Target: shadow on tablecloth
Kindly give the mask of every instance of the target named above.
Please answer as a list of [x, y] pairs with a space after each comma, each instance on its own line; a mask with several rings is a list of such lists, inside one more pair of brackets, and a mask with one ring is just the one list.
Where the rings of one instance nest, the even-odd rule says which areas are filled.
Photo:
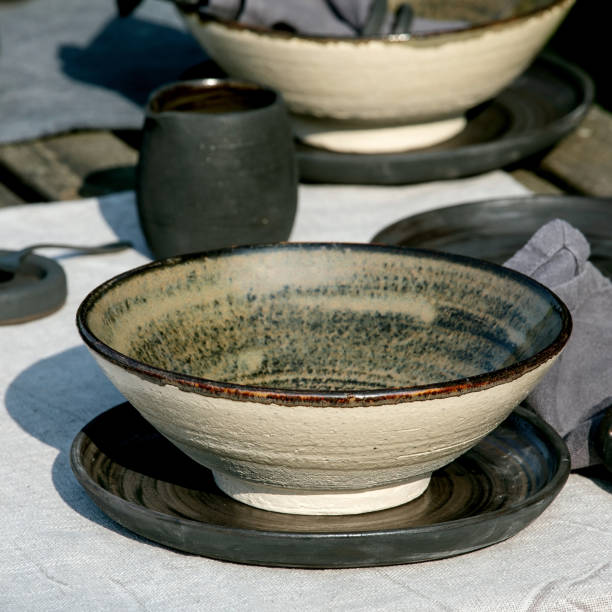
[[[5, 401], [8, 413], [22, 429], [42, 442], [60, 450], [51, 467], [51, 475], [54, 487], [67, 505], [87, 519], [128, 537], [157, 546], [125, 529], [107, 517], [93, 502], [75, 479], [70, 466], [70, 449], [73, 439], [83, 426], [100, 413], [125, 400], [107, 379], [84, 346], [78, 346], [36, 362], [13, 380], [7, 389]], [[39, 476], [44, 481], [49, 476], [42, 472]]]
[[[178, 79], [182, 72], [190, 66], [184, 59], [190, 55], [186, 51], [196, 46], [190, 35], [163, 24], [134, 17], [124, 18], [116, 17], [105, 23], [86, 46], [60, 45], [57, 51], [63, 73], [74, 80], [114, 91], [143, 107], [151, 91], [162, 84]], [[200, 60], [204, 58], [203, 52], [195, 48], [190, 60]]]
[[98, 0], [84, 4], [82, 0], [29, 0], [28, 2], [0, 3], [1, 44], [0, 63], [0, 143], [13, 142], [79, 129], [141, 129], [143, 118], [143, 105], [152, 90], [167, 82], [179, 79], [184, 71], [206, 59], [206, 55], [198, 43], [187, 31], [174, 6], [166, 2], [147, 2], [130, 18], [118, 18], [114, 0]]
[[140, 225], [134, 192], [128, 191], [122, 193], [116, 194], [111, 198], [103, 198], [98, 200], [98, 205], [99, 211], [104, 220], [115, 234], [117, 240], [126, 240], [132, 242], [133, 248], [137, 251], [149, 258], [154, 258], [147, 244]]

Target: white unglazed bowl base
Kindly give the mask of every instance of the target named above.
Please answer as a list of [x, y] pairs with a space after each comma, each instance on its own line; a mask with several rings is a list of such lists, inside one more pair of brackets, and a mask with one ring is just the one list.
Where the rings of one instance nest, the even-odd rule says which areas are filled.
[[448, 140], [463, 130], [467, 122], [463, 116], [428, 123], [404, 125], [378, 126], [369, 127], [361, 123], [293, 115], [292, 120], [294, 133], [299, 140], [311, 146], [336, 152], [370, 154], [401, 152], [430, 146]]
[[377, 511], [401, 505], [410, 501], [421, 495], [426, 489], [430, 481], [430, 475], [418, 477], [404, 483], [362, 490], [310, 491], [272, 486], [243, 480], [221, 472], [214, 472], [213, 476], [218, 487], [226, 494], [239, 502], [265, 510], [283, 513], [309, 515], [349, 515]]

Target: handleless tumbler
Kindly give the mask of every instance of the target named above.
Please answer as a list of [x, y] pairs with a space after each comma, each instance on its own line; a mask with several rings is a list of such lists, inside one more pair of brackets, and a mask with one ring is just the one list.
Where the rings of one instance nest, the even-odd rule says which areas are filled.
[[174, 82], [155, 91], [148, 100], [137, 173], [137, 199], [140, 222], [149, 246], [156, 257], [166, 257], [189, 252], [212, 250], [229, 246], [283, 241], [288, 238], [295, 218], [297, 202], [297, 174], [292, 131], [284, 101], [278, 92], [250, 83], [219, 79]]

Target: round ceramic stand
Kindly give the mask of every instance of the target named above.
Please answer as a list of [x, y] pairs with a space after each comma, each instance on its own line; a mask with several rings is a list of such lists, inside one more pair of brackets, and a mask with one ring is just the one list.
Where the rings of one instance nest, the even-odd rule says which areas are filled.
[[306, 491], [297, 489], [285, 488], [250, 482], [219, 472], [213, 472], [215, 482], [222, 491], [237, 501], [260, 509], [290, 514], [311, 515], [346, 515], [366, 513], [395, 507], [406, 503], [418, 497], [426, 490], [430, 480], [430, 475], [416, 478], [402, 484], [355, 491]]
[[465, 128], [467, 121], [463, 116], [419, 124], [370, 125], [366, 122], [358, 122], [293, 115], [292, 120], [294, 133], [298, 139], [308, 145], [322, 149], [345, 153], [362, 153], [366, 154], [389, 153], [412, 150], [435, 145], [450, 139], [458, 134]]
[[[0, 270], [0, 325], [21, 323], [46, 316], [54, 312], [64, 304], [67, 293], [67, 288], [65, 274], [62, 267], [53, 260], [37, 255], [28, 255], [13, 275]], [[7, 251], [0, 251], [1, 255]]]
[[122, 404], [96, 417], [76, 436], [71, 449], [71, 464], [76, 477], [93, 501], [112, 519], [145, 538], [182, 551], [240, 563], [289, 567], [330, 568], [387, 565], [440, 559], [489, 546], [516, 534], [544, 511], [563, 486], [569, 473], [569, 453], [559, 435], [531, 411], [519, 407], [504, 423], [464, 455], [434, 473], [425, 493], [407, 504], [377, 512], [339, 516], [305, 516], [264, 511], [228, 498], [216, 485], [209, 470], [189, 459], [141, 417], [130, 404]]

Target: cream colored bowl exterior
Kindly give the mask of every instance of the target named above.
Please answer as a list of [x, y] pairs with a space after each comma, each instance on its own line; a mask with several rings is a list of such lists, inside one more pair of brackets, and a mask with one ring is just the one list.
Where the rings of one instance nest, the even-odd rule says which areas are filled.
[[314, 39], [268, 35], [251, 30], [228, 27], [220, 22], [200, 21], [197, 16], [185, 14], [184, 18], [193, 34], [210, 54], [231, 76], [255, 81], [280, 90], [292, 112], [331, 118], [399, 121], [417, 123], [442, 117], [453, 117], [494, 96], [526, 68], [564, 18], [575, 0], [567, 0], [530, 16], [466, 31], [400, 41], [367, 40], [363, 41]]
[[553, 363], [553, 358], [514, 380], [485, 389], [450, 397], [376, 406], [320, 407], [296, 405], [279, 405], [227, 399], [183, 391], [174, 386], [155, 384], [108, 361], [96, 353], [91, 352], [114, 384], [149, 422], [189, 456], [213, 470], [244, 479], [276, 486], [310, 490], [356, 490], [404, 482], [418, 476], [426, 476], [465, 452], [496, 427], [526, 396]]

